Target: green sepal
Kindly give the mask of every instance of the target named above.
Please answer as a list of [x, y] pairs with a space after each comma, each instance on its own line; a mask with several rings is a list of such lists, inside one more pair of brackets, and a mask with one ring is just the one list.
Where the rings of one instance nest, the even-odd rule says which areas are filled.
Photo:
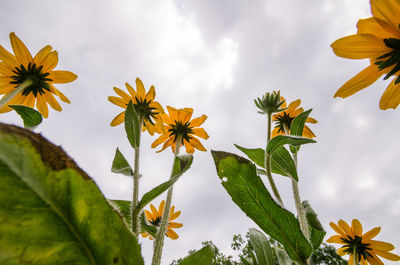
[[267, 147], [267, 151], [268, 153], [272, 153], [280, 147], [286, 144], [297, 146], [310, 143], [316, 143], [316, 141], [312, 139], [295, 136], [282, 135], [278, 135], [278, 136], [272, 138], [268, 143]]
[[307, 222], [309, 227], [310, 235], [310, 240], [314, 250], [318, 249], [322, 242], [326, 234], [326, 232], [322, 226], [315, 211], [312, 208], [307, 200], [302, 202], [302, 205], [305, 212]]
[[113, 162], [111, 170], [114, 173], [118, 173], [123, 174], [127, 176], [133, 176], [133, 171], [130, 165], [118, 148], [117, 147]]
[[302, 233], [297, 219], [293, 214], [276, 203], [269, 193], [261, 179], [256, 173], [255, 165], [246, 159], [231, 153], [215, 151], [211, 151], [213, 156], [219, 178], [222, 180], [222, 184], [233, 200], [241, 209], [249, 217], [266, 233], [281, 243], [285, 248], [292, 259], [300, 263], [305, 263], [310, 256], [312, 251], [312, 247]]
[[34, 109], [23, 105], [8, 105], [8, 106], [16, 111], [22, 119], [25, 128], [33, 130], [35, 128], [41, 123], [43, 119], [41, 113]]
[[[292, 157], [285, 147], [281, 146], [272, 154], [271, 161], [271, 169], [272, 173], [279, 174], [285, 176], [290, 177], [298, 181], [298, 177], [297, 170]], [[260, 148], [254, 149], [250, 149], [242, 147], [238, 145], [234, 144], [239, 150], [246, 154], [246, 156], [256, 164], [264, 169], [265, 157], [265, 150]], [[266, 172], [261, 170], [257, 170], [258, 174], [266, 175]]]
[[212, 244], [205, 246], [199, 250], [187, 256], [181, 261], [177, 264], [180, 265], [211, 265], [213, 261], [215, 255], [216, 249]]
[[157, 186], [148, 192], [143, 195], [143, 196], [136, 207], [134, 211], [134, 213], [138, 213], [139, 212], [149, 203], [157, 197], [167, 190], [179, 179], [181, 175], [189, 169], [191, 165], [193, 160], [193, 156], [191, 155], [185, 155], [181, 156], [176, 157], [174, 162], [173, 177], [169, 179], [169, 180]]
[[250, 228], [249, 231], [250, 239], [250, 243], [253, 248], [257, 258], [258, 264], [269, 265], [275, 265], [275, 259], [269, 242], [266, 236], [261, 232], [254, 228]]
[[125, 113], [125, 120], [124, 124], [125, 126], [125, 130], [127, 134], [128, 139], [131, 145], [134, 149], [138, 148], [140, 144], [140, 120], [138, 115], [133, 105], [132, 100], [130, 100], [127, 106]]
[[92, 179], [59, 147], [54, 145], [38, 134], [15, 126], [0, 124], [0, 250], [0, 263], [5, 265], [12, 264], [96, 264], [100, 265], [119, 264], [129, 264], [133, 265], [144, 264], [136, 237], [103, 195]]
[[140, 233], [147, 233], [153, 237], [154, 238], [156, 238], [157, 230], [157, 228], [153, 226], [147, 224], [144, 210], [140, 215], [139, 217], [140, 225]]
[[[292, 120], [290, 127], [290, 134], [293, 136], [297, 136], [302, 137], [305, 124], [306, 121], [308, 117], [312, 110], [313, 109], [311, 109], [301, 113]], [[292, 153], [296, 153], [299, 151], [300, 147], [301, 146], [290, 146], [290, 149]]]

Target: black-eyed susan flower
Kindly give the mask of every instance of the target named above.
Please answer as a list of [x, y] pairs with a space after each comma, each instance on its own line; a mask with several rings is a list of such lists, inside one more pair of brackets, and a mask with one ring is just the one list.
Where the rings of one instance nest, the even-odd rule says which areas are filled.
[[52, 85], [57, 84], [68, 83], [74, 81], [77, 77], [73, 72], [58, 70], [53, 70], [56, 66], [58, 62], [58, 55], [57, 51], [53, 51], [50, 45], [44, 47], [33, 57], [22, 41], [12, 31], [10, 38], [13, 51], [15, 55], [12, 54], [0, 45], [0, 95], [4, 95], [3, 98], [8, 95], [27, 80], [31, 80], [32, 83], [26, 87], [16, 95], [6, 104], [0, 108], [0, 113], [8, 112], [12, 110], [8, 105], [24, 105], [33, 108], [35, 105], [39, 112], [46, 118], [48, 117], [48, 105], [57, 111], [63, 110], [54, 96], [55, 95], [65, 102], [70, 103], [67, 97]]
[[167, 147], [171, 146], [172, 150], [175, 151], [176, 145], [179, 138], [180, 140], [180, 146], [185, 146], [187, 154], [194, 153], [195, 149], [202, 151], [206, 151], [206, 150], [197, 137], [204, 139], [210, 138], [206, 131], [202, 128], [197, 128], [202, 125], [207, 118], [207, 116], [203, 114], [203, 115], [192, 120], [191, 120], [193, 109], [191, 108], [176, 109], [167, 105], [167, 108], [169, 115], [165, 114], [161, 115], [165, 125], [165, 134], [163, 134], [156, 140], [152, 143], [151, 147], [154, 148], [164, 142], [163, 148], [157, 152], [164, 151]]
[[[165, 206], [165, 201], [163, 200], [160, 204], [157, 211], [156, 207], [152, 204], [150, 204], [150, 212], [149, 210], [145, 210], [145, 214], [147, 223], [152, 226], [158, 229], [160, 225], [162, 220], [162, 216], [164, 212]], [[179, 237], [177, 233], [172, 229], [176, 228], [180, 228], [184, 225], [181, 223], [171, 222], [180, 216], [181, 212], [182, 211], [179, 211], [175, 212], [175, 205], [170, 208], [168, 223], [167, 228], [165, 234], [168, 237], [174, 240], [178, 239]], [[153, 237], [147, 233], [142, 233], [140, 234], [144, 237], [148, 237], [149, 235], [149, 239], [153, 240]]]
[[142, 116], [143, 122], [142, 131], [147, 130], [151, 136], [154, 132], [161, 133], [164, 131], [163, 123], [161, 119], [160, 114], [164, 113], [162, 106], [158, 102], [154, 100], [156, 95], [154, 86], [151, 86], [148, 92], [146, 93], [144, 86], [142, 82], [139, 78], [136, 78], [136, 92], [132, 86], [127, 83], [125, 85], [129, 93], [129, 94], [118, 88], [114, 86], [114, 90], [119, 97], [113, 96], [109, 96], [108, 99], [109, 101], [118, 106], [123, 108], [124, 110], [115, 117], [111, 122], [111, 126], [115, 126], [119, 125], [124, 122], [125, 116], [125, 111], [129, 102], [131, 99], [136, 111], [141, 118]]
[[[282, 112], [277, 113], [273, 115], [273, 121], [277, 124], [272, 132], [272, 138], [278, 135], [282, 135], [286, 134], [286, 131], [290, 132], [291, 121], [301, 113], [304, 112], [303, 108], [299, 107], [301, 103], [301, 99], [297, 99], [289, 104], [288, 108], [286, 102], [286, 101], [282, 104], [282, 108], [287, 108]], [[310, 128], [306, 124], [303, 130], [303, 137], [312, 138], [316, 137]], [[318, 123], [314, 118], [308, 117], [305, 123]], [[284, 99], [282, 96], [282, 102]]]
[[276, 92], [275, 90], [271, 93], [268, 92], [264, 94], [262, 98], [258, 98], [254, 100], [256, 106], [261, 110], [257, 113], [270, 115], [273, 113], [280, 112], [284, 110], [284, 108], [281, 108], [285, 100], [280, 96], [280, 91]]
[[361, 224], [358, 219], [353, 219], [351, 227], [343, 220], [339, 220], [338, 225], [330, 221], [330, 225], [334, 231], [339, 234], [331, 237], [326, 241], [329, 243], [333, 243], [342, 244], [343, 246], [337, 250], [337, 253], [342, 256], [347, 254], [351, 255], [350, 256], [348, 265], [354, 265], [354, 255], [356, 255], [356, 261], [362, 265], [383, 265], [384, 263], [380, 260], [379, 256], [392, 261], [400, 261], [400, 256], [390, 253], [394, 248], [392, 244], [380, 241], [372, 240], [380, 231], [380, 227], [376, 227], [363, 234], [363, 229]]
[[336, 92], [334, 96], [344, 98], [350, 96], [372, 84], [383, 75], [385, 75], [384, 80], [394, 76], [393, 79], [381, 97], [379, 105], [381, 109], [396, 108], [400, 103], [400, 2], [397, 0], [370, 0], [372, 17], [365, 19], [360, 19], [357, 24], [357, 34], [348, 36], [337, 40], [330, 45], [337, 56], [352, 59], [370, 59], [370, 65], [348, 81]]

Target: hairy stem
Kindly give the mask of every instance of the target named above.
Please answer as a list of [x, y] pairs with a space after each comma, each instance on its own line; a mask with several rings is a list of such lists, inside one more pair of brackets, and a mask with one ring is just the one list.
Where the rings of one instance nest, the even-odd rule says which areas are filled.
[[[156, 236], [154, 247], [154, 251], [152, 261], [152, 265], [160, 265], [161, 261], [162, 251], [164, 244], [165, 232], [168, 225], [169, 218], [169, 214], [171, 205], [173, 189], [173, 185], [168, 189], [167, 196], [164, 211], [159, 229]], [[172, 178], [174, 173], [174, 168], [175, 160], [179, 153], [180, 143], [181, 145], [182, 137], [180, 136], [177, 137], [176, 145], [172, 167], [170, 178]]]
[[[308, 226], [306, 219], [305, 212], [301, 202], [298, 185], [297, 181], [292, 178], [292, 186], [293, 194], [297, 211], [301, 230], [304, 236], [309, 240], [310, 236]], [[297, 168], [297, 153], [293, 153], [293, 157], [296, 168]]]
[[[138, 236], [140, 232], [139, 212], [134, 210], [138, 204], [139, 190], [139, 179], [140, 175], [139, 170], [140, 144], [135, 150], [134, 164], [133, 181], [133, 189], [132, 206], [131, 210], [132, 224], [132, 231]], [[141, 115], [139, 118], [139, 144], [140, 142], [141, 132], [143, 124], [143, 118]]]

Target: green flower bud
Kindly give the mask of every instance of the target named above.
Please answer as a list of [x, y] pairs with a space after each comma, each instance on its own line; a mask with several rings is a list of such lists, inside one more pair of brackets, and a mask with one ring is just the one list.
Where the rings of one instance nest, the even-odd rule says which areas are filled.
[[258, 111], [258, 113], [263, 114], [270, 114], [284, 111], [284, 110], [288, 108], [280, 108], [285, 101], [280, 95], [280, 91], [276, 92], [276, 91], [271, 92], [273, 93], [266, 92], [261, 99], [259, 98], [255, 99], [254, 101], [256, 105], [261, 111]]

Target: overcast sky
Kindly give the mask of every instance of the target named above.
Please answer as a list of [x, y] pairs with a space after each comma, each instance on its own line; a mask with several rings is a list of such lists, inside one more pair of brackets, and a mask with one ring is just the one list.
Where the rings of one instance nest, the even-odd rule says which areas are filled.
[[[335, 57], [329, 45], [338, 38], [355, 33], [357, 19], [370, 17], [369, 0], [318, 0], [296, 1], [292, 0], [244, 1], [149, 0], [145, 1], [120, 0], [110, 1], [0, 0], [0, 44], [10, 50], [9, 33], [14, 32], [22, 39], [33, 54], [49, 43], [59, 52], [58, 70], [69, 70], [80, 76], [73, 83], [56, 86], [72, 101], [70, 105], [62, 103], [63, 112], [50, 111], [49, 117], [36, 130], [54, 143], [61, 146], [96, 182], [107, 198], [130, 200], [132, 180], [122, 175], [111, 174], [110, 169], [117, 146], [133, 162], [133, 153], [125, 136], [123, 126], [112, 128], [108, 124], [122, 110], [106, 100], [113, 93], [113, 86], [124, 89], [124, 82], [134, 85], [136, 77], [141, 78], [147, 90], [153, 84], [156, 89], [156, 98], [163, 106], [194, 107], [194, 117], [206, 114], [208, 119], [203, 126], [211, 137], [204, 144], [208, 152], [195, 152], [193, 166], [175, 185], [172, 204], [183, 213], [177, 220], [185, 225], [176, 231], [181, 237], [175, 241], [167, 239], [162, 264], [168, 264], [174, 259], [185, 256], [188, 250], [200, 247], [202, 241], [211, 240], [225, 253], [229, 253], [233, 234], [245, 234], [250, 227], [256, 227], [232, 201], [220, 183], [209, 149], [241, 153], [233, 148], [233, 143], [248, 147], [265, 147], [266, 117], [259, 114], [252, 100], [268, 91], [279, 90], [290, 102], [301, 97], [303, 109], [313, 108], [311, 115], [320, 122], [310, 126], [317, 136], [317, 144], [304, 146], [299, 155], [299, 172], [301, 197], [310, 201], [328, 233], [326, 238], [334, 233], [327, 223], [358, 218], [367, 230], [379, 225], [383, 228], [376, 239], [390, 242], [396, 246], [394, 253], [400, 254], [400, 171], [399, 110], [379, 111], [379, 99], [389, 82], [381, 81], [347, 99], [334, 99], [333, 94], [342, 84], [370, 63], [366, 60], [355, 61]], [[156, 138], [145, 134], [143, 138], [140, 166], [142, 175], [140, 191], [144, 192], [168, 178], [173, 156], [170, 150], [157, 154], [149, 146]], [[290, 181], [277, 175], [275, 178], [287, 207], [294, 212]], [[146, 264], [151, 261], [152, 246], [148, 239], [141, 238]], [[1, 116], [1, 121], [22, 125], [17, 114], [9, 113]], [[156, 200], [157, 205], [165, 195]]]

